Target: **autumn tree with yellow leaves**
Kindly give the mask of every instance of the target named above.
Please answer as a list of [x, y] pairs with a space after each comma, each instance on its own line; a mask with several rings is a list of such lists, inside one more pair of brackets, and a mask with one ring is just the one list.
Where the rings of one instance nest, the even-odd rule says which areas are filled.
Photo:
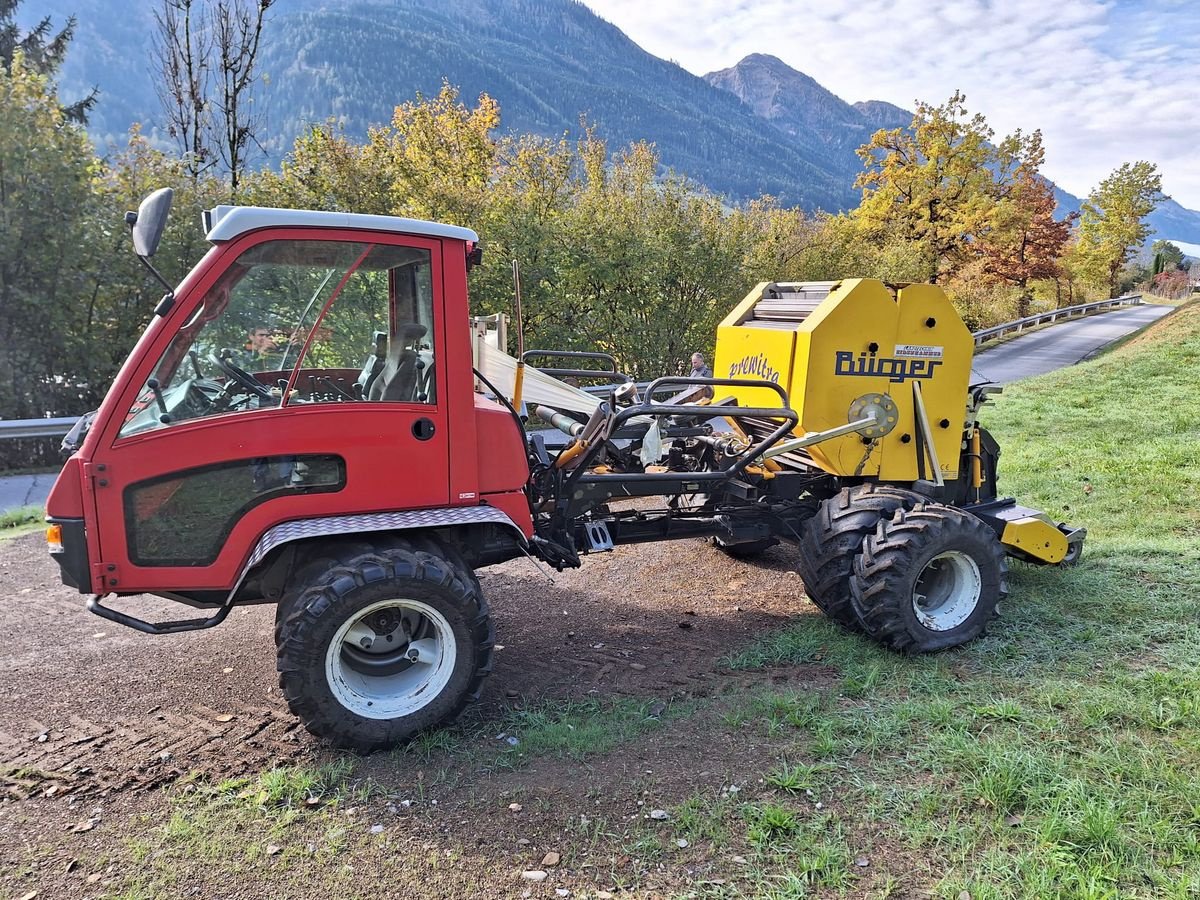
[[998, 163], [998, 149], [991, 144], [994, 133], [981, 114], [968, 114], [964, 95], [957, 92], [940, 107], [919, 102], [910, 127], [877, 131], [858, 152], [866, 167], [855, 184], [863, 190], [862, 202], [853, 214], [869, 236], [893, 232], [916, 245], [923, 259], [921, 279], [933, 283], [943, 282], [973, 255], [971, 239], [985, 228], [994, 203], [996, 182], [991, 168]]
[[1145, 219], [1159, 203], [1168, 198], [1162, 192], [1161, 175], [1155, 165], [1145, 160], [1132, 163], [1124, 163], [1103, 180], [1084, 203], [1080, 220], [1078, 249], [1084, 271], [1094, 282], [1105, 284], [1111, 297], [1117, 295], [1121, 271], [1149, 236], [1150, 229]]

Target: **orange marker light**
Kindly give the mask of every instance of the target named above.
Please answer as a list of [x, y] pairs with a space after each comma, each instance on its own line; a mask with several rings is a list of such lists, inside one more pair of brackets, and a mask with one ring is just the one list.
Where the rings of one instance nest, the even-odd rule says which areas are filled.
[[50, 524], [46, 530], [46, 538], [50, 553], [56, 553], [63, 552], [62, 537], [62, 527], [58, 524]]

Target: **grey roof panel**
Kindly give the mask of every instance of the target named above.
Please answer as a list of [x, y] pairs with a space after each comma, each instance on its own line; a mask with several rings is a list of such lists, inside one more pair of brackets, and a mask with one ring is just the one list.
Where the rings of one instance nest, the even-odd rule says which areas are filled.
[[211, 242], [226, 241], [245, 233], [267, 227], [308, 227], [362, 229], [438, 238], [448, 238], [478, 243], [478, 235], [473, 230], [457, 226], [400, 217], [321, 211], [235, 206], [215, 207], [210, 213], [211, 228], [206, 237]]

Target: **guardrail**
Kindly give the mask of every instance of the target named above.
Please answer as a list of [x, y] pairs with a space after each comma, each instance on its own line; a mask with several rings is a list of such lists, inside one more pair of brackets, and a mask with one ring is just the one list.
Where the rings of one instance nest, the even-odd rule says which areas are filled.
[[7, 420], [0, 420], [0, 439], [40, 438], [45, 437], [58, 437], [65, 436], [78, 419], [78, 416], [67, 417]]
[[[1103, 309], [1131, 305], [1138, 305], [1143, 302], [1141, 293], [1053, 310], [983, 330], [974, 333], [975, 345], [979, 346], [989, 340], [1030, 327], [1086, 314]], [[67, 417], [12, 420], [0, 420], [0, 439], [14, 439], [64, 436], [77, 420], [77, 416]], [[596, 385], [583, 389], [598, 393], [607, 393], [614, 385]], [[639, 391], [643, 391], [649, 382], [637, 384]]]
[[989, 340], [1011, 333], [1018, 333], [1029, 327], [1055, 322], [1059, 319], [1075, 317], [1104, 309], [1130, 305], [1140, 305], [1143, 301], [1141, 294], [1131, 294], [1120, 297], [1048, 311], [1037, 315], [1027, 317], [976, 332], [973, 336], [977, 347]]

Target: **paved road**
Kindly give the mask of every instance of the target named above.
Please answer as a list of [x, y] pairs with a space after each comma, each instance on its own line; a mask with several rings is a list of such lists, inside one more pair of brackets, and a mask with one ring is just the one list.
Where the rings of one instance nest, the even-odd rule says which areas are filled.
[[973, 368], [976, 377], [1002, 384], [1041, 374], [1077, 363], [1116, 340], [1157, 320], [1172, 310], [1173, 306], [1145, 304], [1080, 319], [1070, 320], [1014, 339], [976, 355]]
[[[974, 366], [976, 377], [1006, 383], [1075, 364], [1110, 343], [1158, 319], [1174, 307], [1148, 304], [1077, 320], [1071, 320], [1012, 340], [1000, 346], [982, 352], [976, 356]], [[53, 483], [53, 474], [0, 477], [0, 512], [28, 505], [43, 505]]]
[[24, 475], [0, 477], [0, 513], [26, 506], [44, 504], [55, 479], [56, 474], [48, 474]]

